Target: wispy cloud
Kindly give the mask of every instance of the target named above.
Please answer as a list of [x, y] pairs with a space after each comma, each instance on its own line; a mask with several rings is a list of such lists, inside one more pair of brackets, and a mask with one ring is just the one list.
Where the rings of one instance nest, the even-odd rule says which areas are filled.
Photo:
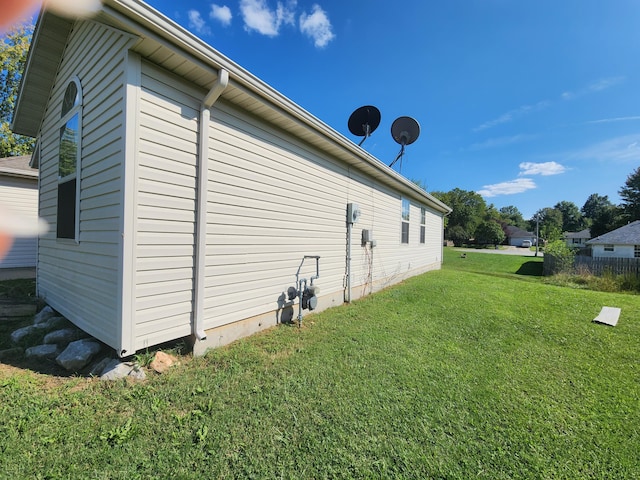
[[275, 37], [280, 33], [280, 29], [282, 25], [295, 25], [295, 8], [297, 4], [295, 0], [289, 1], [286, 6], [280, 2], [277, 3], [277, 8], [274, 10], [268, 6], [266, 0], [240, 0], [240, 9], [245, 25], [245, 30], [250, 31], [255, 31], [266, 36]]
[[640, 121], [640, 116], [629, 116], [627, 117], [623, 117], [609, 118], [590, 121], [586, 122], [586, 124], [596, 124], [611, 123], [631, 121]]
[[205, 21], [197, 10], [188, 10], [188, 17], [189, 21], [188, 26], [198, 34], [209, 34], [210, 30], [207, 26]]
[[483, 186], [481, 190], [477, 191], [478, 194], [484, 197], [489, 198], [502, 195], [511, 195], [521, 193], [538, 187], [532, 179], [526, 178], [519, 178], [514, 180]]
[[486, 140], [482, 142], [475, 143], [468, 147], [468, 150], [473, 151], [502, 147], [530, 140], [536, 137], [535, 135], [519, 134], [518, 135], [502, 137], [492, 138]]
[[567, 170], [565, 166], [553, 161], [540, 163], [526, 162], [520, 163], [519, 167], [521, 171], [520, 170], [519, 176], [526, 176], [537, 175], [548, 176], [562, 174]]
[[484, 186], [477, 193], [484, 197], [488, 198], [503, 195], [511, 195], [521, 193], [538, 187], [533, 179], [523, 177], [536, 175], [547, 176], [561, 174], [568, 170], [562, 165], [555, 162], [545, 162], [541, 163], [523, 162], [519, 164], [520, 171], [519, 178], [512, 180]]
[[636, 163], [640, 162], [640, 133], [636, 134], [626, 135], [613, 138], [593, 144], [583, 149], [569, 153], [565, 156], [572, 160], [629, 163]]
[[314, 45], [319, 48], [325, 47], [335, 36], [332, 31], [332, 26], [326, 13], [318, 4], [314, 4], [310, 14], [303, 13], [301, 14], [299, 24], [301, 32], [309, 37], [314, 41]]
[[220, 6], [216, 4], [211, 4], [210, 18], [218, 21], [224, 26], [230, 26], [232, 19], [232, 14], [230, 8], [227, 6]]
[[479, 132], [496, 126], [501, 124], [508, 123], [516, 119], [544, 109], [550, 106], [551, 102], [544, 100], [531, 105], [524, 105], [509, 111], [492, 120], [486, 122], [472, 129], [475, 132]]
[[562, 93], [561, 98], [565, 100], [572, 100], [579, 97], [593, 93], [599, 92], [608, 89], [625, 81], [627, 79], [623, 76], [616, 77], [612, 77], [601, 79], [591, 83], [585, 87], [576, 91], [567, 91]]

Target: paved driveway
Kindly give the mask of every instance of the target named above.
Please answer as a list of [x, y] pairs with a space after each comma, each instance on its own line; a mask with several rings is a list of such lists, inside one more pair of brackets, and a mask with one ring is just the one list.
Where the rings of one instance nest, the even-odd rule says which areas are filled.
[[[503, 246], [498, 249], [489, 248], [483, 249], [464, 248], [460, 248], [454, 247], [453, 249], [457, 251], [464, 252], [485, 253], [490, 254], [517, 255], [522, 256], [535, 256], [535, 250], [531, 250], [527, 248], [518, 247], [512, 246]], [[543, 253], [538, 251], [538, 256], [542, 257]]]

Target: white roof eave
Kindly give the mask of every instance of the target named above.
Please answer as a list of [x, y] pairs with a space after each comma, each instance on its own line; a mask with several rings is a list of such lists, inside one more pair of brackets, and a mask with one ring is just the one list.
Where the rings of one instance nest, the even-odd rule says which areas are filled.
[[[405, 195], [422, 202], [445, 215], [453, 211], [449, 207], [395, 171], [264, 82], [167, 17], [144, 2], [137, 0], [103, 0], [102, 15], [111, 16], [118, 23], [124, 26], [132, 33], [142, 36], [146, 35], [163, 44], [188, 59], [217, 72], [221, 69], [228, 71], [231, 83], [242, 87], [238, 89], [242, 94], [257, 98], [271, 109], [277, 111], [278, 115], [272, 118], [273, 123], [284, 125], [290, 118], [295, 121], [298, 132], [311, 132], [317, 138], [313, 143], [348, 164], [367, 173], [383, 183], [393, 187]], [[34, 120], [30, 120], [28, 128], [21, 128], [22, 133], [35, 136], [39, 128]], [[25, 114], [25, 106], [19, 98], [16, 112], [18, 119], [16, 126]], [[31, 50], [24, 76], [33, 75], [35, 69], [31, 62]], [[60, 33], [66, 42], [68, 31]], [[212, 73], [211, 83], [215, 80], [215, 73]]]

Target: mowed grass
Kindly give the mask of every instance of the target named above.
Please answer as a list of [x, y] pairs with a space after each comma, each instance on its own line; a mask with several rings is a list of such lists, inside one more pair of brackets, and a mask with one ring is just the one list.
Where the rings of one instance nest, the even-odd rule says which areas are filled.
[[[462, 260], [447, 251], [443, 271], [431, 272], [348, 305], [305, 317], [302, 328], [283, 326], [214, 351], [202, 358], [183, 358], [182, 364], [164, 375], [151, 375], [144, 383], [108, 383], [82, 378], [59, 379], [23, 370], [3, 369], [0, 376], [0, 477], [9, 478], [433, 478], [463, 479], [562, 478], [640, 478], [640, 365], [638, 354], [640, 331], [640, 297], [550, 286], [516, 271], [531, 258], [472, 253]], [[603, 305], [623, 308], [620, 322], [614, 329], [591, 322]]]

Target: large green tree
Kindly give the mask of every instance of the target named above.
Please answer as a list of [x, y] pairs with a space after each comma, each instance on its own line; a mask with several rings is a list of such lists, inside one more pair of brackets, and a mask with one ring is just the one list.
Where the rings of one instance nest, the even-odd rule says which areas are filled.
[[576, 232], [585, 228], [586, 224], [581, 211], [575, 203], [568, 201], [560, 201], [554, 207], [554, 209], [560, 211], [562, 218], [562, 232]]
[[475, 231], [475, 238], [477, 243], [482, 244], [492, 244], [497, 245], [501, 243], [505, 240], [505, 234], [500, 224], [492, 220], [486, 220], [479, 224]]
[[530, 221], [530, 227], [532, 231], [535, 231], [536, 225], [536, 217], [538, 217], [539, 225], [539, 237], [547, 242], [551, 242], [562, 238], [562, 228], [563, 222], [562, 213], [558, 210], [554, 208], [548, 208], [548, 207], [540, 210], [534, 215]]
[[613, 206], [607, 195], [602, 196], [596, 193], [592, 193], [588, 198], [581, 209], [581, 212], [585, 218], [591, 221], [598, 217], [601, 212], [609, 207]]
[[625, 224], [620, 208], [614, 205], [609, 205], [600, 209], [591, 224], [590, 229], [591, 237], [593, 238], [609, 232], [618, 228]]
[[15, 134], [10, 130], [10, 126], [29, 47], [33, 31], [33, 24], [23, 24], [15, 27], [4, 34], [0, 41], [0, 157], [30, 154], [33, 148], [33, 139]]
[[448, 239], [452, 239], [448, 235], [452, 227], [460, 227], [466, 232], [475, 232], [476, 228], [484, 219], [487, 212], [487, 205], [483, 198], [477, 192], [463, 190], [459, 188], [455, 188], [447, 192], [431, 192], [435, 197], [442, 201], [453, 209], [452, 213], [448, 217], [447, 230], [445, 233]]
[[628, 176], [624, 186], [619, 190], [619, 194], [622, 200], [621, 206], [624, 218], [627, 222], [638, 220], [640, 220], [640, 167], [638, 167]]
[[522, 214], [517, 207], [511, 205], [504, 207], [500, 208], [499, 212], [503, 223], [508, 226], [514, 226], [522, 229], [526, 229], [527, 227], [526, 221], [524, 219]]

